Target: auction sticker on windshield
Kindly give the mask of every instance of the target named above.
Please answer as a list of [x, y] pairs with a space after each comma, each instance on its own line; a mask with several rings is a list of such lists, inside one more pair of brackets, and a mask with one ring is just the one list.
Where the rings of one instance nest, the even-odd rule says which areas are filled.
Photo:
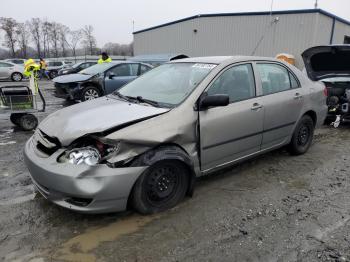
[[218, 65], [212, 64], [205, 64], [201, 63], [197, 63], [195, 64], [191, 67], [196, 68], [207, 69], [211, 70], [217, 66]]

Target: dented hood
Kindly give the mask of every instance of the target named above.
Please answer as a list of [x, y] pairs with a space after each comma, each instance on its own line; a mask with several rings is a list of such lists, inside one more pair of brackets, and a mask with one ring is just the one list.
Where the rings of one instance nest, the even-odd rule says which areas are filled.
[[107, 131], [108, 130], [146, 119], [169, 111], [169, 109], [163, 108], [158, 108], [147, 105], [126, 102], [109, 96], [85, 102], [62, 109], [51, 114], [40, 123], [39, 129], [49, 136], [52, 137], [56, 137], [62, 145], [66, 146], [76, 139], [87, 134]]
[[310, 79], [315, 81], [327, 78], [334, 77], [341, 77], [350, 76], [350, 45], [331, 45], [329, 46], [318, 46], [310, 48], [306, 50], [302, 53], [302, 57], [305, 65], [306, 71]]
[[78, 74], [72, 74], [59, 76], [53, 79], [53, 82], [58, 83], [64, 84], [65, 83], [78, 82], [82, 82], [87, 80], [93, 77], [93, 75], [88, 75], [82, 74], [76, 73]]

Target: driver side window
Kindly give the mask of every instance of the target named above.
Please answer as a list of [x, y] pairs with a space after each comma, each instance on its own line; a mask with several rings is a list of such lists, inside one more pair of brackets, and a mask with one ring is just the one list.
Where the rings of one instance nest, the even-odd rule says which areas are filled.
[[234, 66], [228, 69], [224, 72], [218, 77], [207, 91], [208, 95], [225, 94], [229, 96], [230, 103], [239, 101], [244, 100], [255, 97], [256, 93], [254, 76], [252, 66], [251, 64], [244, 64], [242, 65]]
[[[108, 72], [113, 74], [116, 76], [120, 77], [129, 76], [133, 76], [137, 75], [138, 64], [122, 64], [121, 64], [111, 69], [111, 70]], [[136, 65], [136, 69], [135, 70], [135, 66], [133, 65]]]

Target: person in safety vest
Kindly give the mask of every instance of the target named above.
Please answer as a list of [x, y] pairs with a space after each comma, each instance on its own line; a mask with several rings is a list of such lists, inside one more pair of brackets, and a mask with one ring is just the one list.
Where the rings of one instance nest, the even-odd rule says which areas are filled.
[[42, 79], [45, 76], [49, 81], [50, 79], [50, 78], [47, 73], [46, 68], [47, 70], [47, 65], [45, 60], [42, 58], [40, 58], [40, 74]]
[[36, 71], [36, 73], [40, 70], [40, 66], [32, 59], [28, 59], [25, 63], [24, 66], [24, 70], [23, 74], [27, 77], [29, 77], [33, 75], [33, 73], [35, 73]]
[[38, 91], [38, 84], [37, 77], [40, 70], [40, 65], [38, 65], [33, 59], [29, 59], [25, 62], [24, 66], [24, 70], [23, 74], [27, 77], [29, 78], [29, 83], [30, 91], [31, 89], [33, 95], [36, 95]]
[[106, 52], [102, 52], [101, 55], [101, 56], [98, 61], [98, 64], [107, 63], [112, 62], [112, 60], [108, 55]]

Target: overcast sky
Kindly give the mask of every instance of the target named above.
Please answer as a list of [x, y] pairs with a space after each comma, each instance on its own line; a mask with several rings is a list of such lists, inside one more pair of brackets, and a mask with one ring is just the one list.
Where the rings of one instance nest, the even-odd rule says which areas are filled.
[[[108, 42], [129, 43], [132, 41], [133, 20], [135, 23], [135, 31], [197, 14], [212, 13], [225, 13], [253, 11], [270, 11], [271, 5], [271, 0], [55, 0], [37, 0], [33, 1], [23, 0], [1, 0], [0, 17], [11, 17], [22, 22], [28, 20], [33, 17], [45, 18], [62, 23], [68, 26], [72, 29], [78, 29], [87, 24], [91, 24], [95, 29], [95, 34], [99, 47]], [[318, 7], [350, 21], [350, 0], [318, 0]], [[273, 0], [273, 10], [281, 10], [304, 9], [314, 8], [315, 0]]]

